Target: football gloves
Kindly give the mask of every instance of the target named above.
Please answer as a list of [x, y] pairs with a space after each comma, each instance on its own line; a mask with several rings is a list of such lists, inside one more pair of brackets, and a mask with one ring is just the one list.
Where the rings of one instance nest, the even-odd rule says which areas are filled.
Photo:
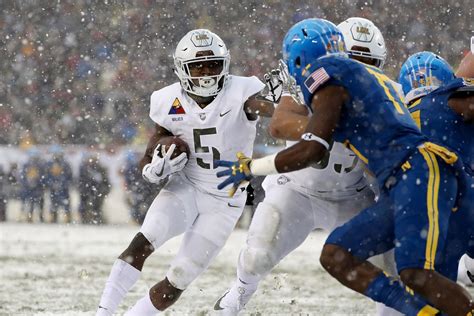
[[274, 69], [264, 75], [264, 82], [265, 80], [267, 94], [262, 96], [264, 99], [271, 102], [275, 103], [279, 102], [283, 92], [283, 81], [281, 77], [280, 70], [278, 69]]
[[289, 94], [300, 104], [304, 104], [304, 99], [303, 94], [301, 88], [296, 82], [295, 78], [290, 75], [286, 64], [283, 60], [279, 60], [279, 69], [280, 76], [283, 82], [283, 94]]
[[468, 271], [467, 270], [467, 275], [471, 281], [473, 284], [474, 282], [474, 275], [470, 273], [472, 272]]
[[237, 161], [217, 160], [214, 161], [214, 167], [225, 167], [227, 170], [220, 171], [216, 174], [219, 178], [228, 176], [227, 178], [218, 185], [218, 189], [221, 190], [232, 183], [232, 187], [229, 192], [229, 196], [232, 197], [240, 186], [244, 184], [252, 178], [250, 170], [250, 162], [253, 160], [242, 153], [240, 151], [237, 155]]
[[281, 96], [287, 94], [291, 95], [299, 104], [304, 104], [304, 99], [301, 88], [296, 82], [295, 78], [290, 75], [286, 64], [283, 60], [279, 60], [279, 65], [277, 69], [274, 69], [264, 75], [264, 79], [266, 86], [265, 90], [267, 94], [262, 97], [271, 102], [275, 103], [279, 103]]
[[[142, 171], [142, 175], [145, 180], [151, 183], [159, 184], [159, 183], [168, 176], [174, 173], [178, 172], [182, 170], [186, 164], [188, 160], [187, 154], [184, 152], [175, 158], [171, 159], [171, 157], [177, 145], [172, 144], [166, 152], [165, 147], [160, 144], [155, 148], [153, 155], [152, 160], [149, 164], [145, 165]], [[161, 157], [159, 156], [161, 151]]]

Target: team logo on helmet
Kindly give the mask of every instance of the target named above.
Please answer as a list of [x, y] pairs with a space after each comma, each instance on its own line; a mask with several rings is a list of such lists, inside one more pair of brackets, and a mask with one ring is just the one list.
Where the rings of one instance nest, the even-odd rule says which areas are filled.
[[417, 88], [422, 87], [428, 85], [428, 81], [429, 81], [426, 75], [426, 69], [422, 68], [420, 68], [415, 74], [415, 80], [413, 83], [413, 88]]
[[353, 39], [357, 41], [364, 42], [370, 42], [372, 39], [374, 35], [370, 30], [368, 26], [367, 25], [363, 25], [360, 23], [356, 24], [358, 25], [354, 25], [352, 30], [351, 31]]
[[202, 47], [211, 46], [212, 44], [213, 38], [209, 36], [205, 33], [195, 33], [191, 38], [191, 40], [196, 47]]
[[361, 26], [357, 26], [356, 29], [357, 32], [363, 34], [370, 35], [370, 31], [367, 27]]

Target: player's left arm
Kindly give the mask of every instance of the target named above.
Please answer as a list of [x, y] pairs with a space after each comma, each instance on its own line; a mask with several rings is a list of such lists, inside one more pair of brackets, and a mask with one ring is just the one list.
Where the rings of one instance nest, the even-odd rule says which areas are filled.
[[448, 101], [449, 107], [457, 113], [462, 116], [465, 122], [474, 123], [474, 88], [470, 96], [454, 94]]
[[[302, 138], [298, 143], [280, 152], [276, 155], [274, 163], [276, 171], [280, 173], [288, 172], [302, 169], [320, 161], [329, 149], [329, 144], [332, 140], [332, 136], [338, 124], [342, 107], [348, 97], [347, 91], [343, 87], [332, 85], [328, 85], [320, 90], [313, 96], [312, 101], [313, 114], [310, 119]], [[259, 159], [255, 159], [249, 168], [252, 174], [257, 175], [261, 174], [257, 168]]]
[[250, 120], [256, 120], [257, 116], [272, 117], [274, 110], [274, 103], [268, 100], [263, 96], [259, 92], [249, 97], [244, 104], [244, 111], [249, 119]]
[[470, 78], [474, 78], [474, 56], [472, 52], [469, 52], [462, 60], [455, 75], [458, 77]]
[[302, 169], [320, 161], [325, 155], [330, 148], [330, 141], [339, 121], [341, 109], [348, 97], [348, 93], [344, 88], [332, 85], [328, 85], [317, 92], [312, 98], [311, 105], [313, 109], [313, 114], [300, 141], [294, 145], [276, 154], [253, 160], [239, 153], [237, 161], [216, 160], [213, 164], [217, 167], [225, 167], [226, 169], [217, 173], [217, 177], [227, 177], [223, 182], [219, 184], [218, 189], [222, 189], [230, 184], [234, 185], [229, 194], [232, 196], [239, 186], [253, 176], [265, 175], [289, 172]]
[[256, 120], [259, 116], [270, 117], [273, 115], [275, 106], [279, 101], [283, 92], [283, 86], [284, 84], [280, 70], [274, 69], [264, 75], [265, 88], [259, 92], [249, 97], [244, 104], [244, 110], [249, 120]]

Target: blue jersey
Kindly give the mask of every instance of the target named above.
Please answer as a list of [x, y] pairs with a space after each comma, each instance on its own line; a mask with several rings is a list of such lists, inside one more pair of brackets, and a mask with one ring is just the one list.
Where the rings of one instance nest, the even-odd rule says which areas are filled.
[[463, 162], [468, 172], [474, 176], [474, 124], [465, 123], [462, 117], [451, 109], [448, 104], [448, 100], [453, 94], [461, 92], [463, 90], [469, 89], [474, 92], [474, 84], [461, 78], [457, 78], [445, 85], [435, 90], [426, 96], [419, 99], [409, 106], [409, 110], [412, 114], [415, 121], [422, 131], [429, 139], [444, 145], [450, 149], [456, 152]]
[[384, 184], [389, 175], [399, 166], [403, 164], [416, 147], [428, 140], [419, 130], [390, 79], [383, 74], [380, 69], [340, 56], [329, 56], [318, 60], [307, 66], [303, 74], [306, 78], [301, 88], [307, 105], [311, 104], [313, 96], [318, 90], [327, 85], [334, 85], [344, 87], [349, 95], [349, 99], [345, 102], [341, 111], [340, 120], [333, 136], [335, 141], [343, 143], [363, 160], [376, 176], [380, 185]]

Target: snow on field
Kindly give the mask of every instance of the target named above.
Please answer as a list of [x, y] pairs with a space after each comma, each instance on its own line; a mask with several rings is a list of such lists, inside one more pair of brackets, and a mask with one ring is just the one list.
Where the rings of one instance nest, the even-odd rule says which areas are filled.
[[[19, 201], [10, 201], [8, 209], [8, 222], [0, 224], [0, 315], [94, 315], [107, 277], [114, 260], [126, 247], [138, 230], [138, 226], [130, 224], [126, 209], [122, 202], [124, 192], [114, 189], [105, 203], [104, 212], [109, 226], [92, 226], [56, 224], [27, 224], [18, 222], [22, 217]], [[244, 315], [373, 315], [375, 310], [374, 303], [360, 295], [343, 287], [323, 271], [318, 261], [322, 245], [327, 235], [322, 232], [313, 232], [300, 247], [281, 262], [272, 273], [261, 284], [256, 294], [247, 306]], [[236, 230], [208, 270], [185, 291], [178, 302], [166, 311], [165, 315], [214, 315], [212, 308], [216, 299], [225, 291], [235, 277], [235, 265], [239, 251], [246, 238], [246, 230]], [[164, 277], [169, 263], [178, 250], [181, 238], [171, 240], [149, 258], [145, 265], [142, 277], [132, 289], [118, 309], [118, 316], [122, 314], [146, 293], [148, 288]], [[72, 192], [73, 205], [77, 205], [77, 192]], [[73, 218], [78, 219], [76, 211]], [[473, 288], [469, 290], [474, 294]]]
[[[130, 225], [111, 225], [100, 227], [75, 225], [27, 224], [10, 222], [0, 224], [0, 315], [94, 315], [103, 286], [115, 258], [126, 247], [138, 228]], [[318, 262], [321, 246], [326, 234], [314, 232], [302, 246], [278, 265], [276, 269], [261, 285], [257, 293], [247, 307], [245, 315], [367, 315], [373, 311], [374, 305], [363, 297], [345, 289], [324, 273]], [[245, 239], [246, 231], [236, 230], [231, 236], [226, 246], [207, 271], [186, 290], [179, 301], [167, 311], [164, 315], [213, 315], [212, 307], [215, 301], [231, 282], [235, 274], [235, 263], [240, 248]], [[118, 314], [122, 314], [156, 282], [164, 276], [169, 262], [178, 249], [180, 238], [171, 240], [151, 256], [145, 265], [141, 280], [135, 285], [120, 307]]]

